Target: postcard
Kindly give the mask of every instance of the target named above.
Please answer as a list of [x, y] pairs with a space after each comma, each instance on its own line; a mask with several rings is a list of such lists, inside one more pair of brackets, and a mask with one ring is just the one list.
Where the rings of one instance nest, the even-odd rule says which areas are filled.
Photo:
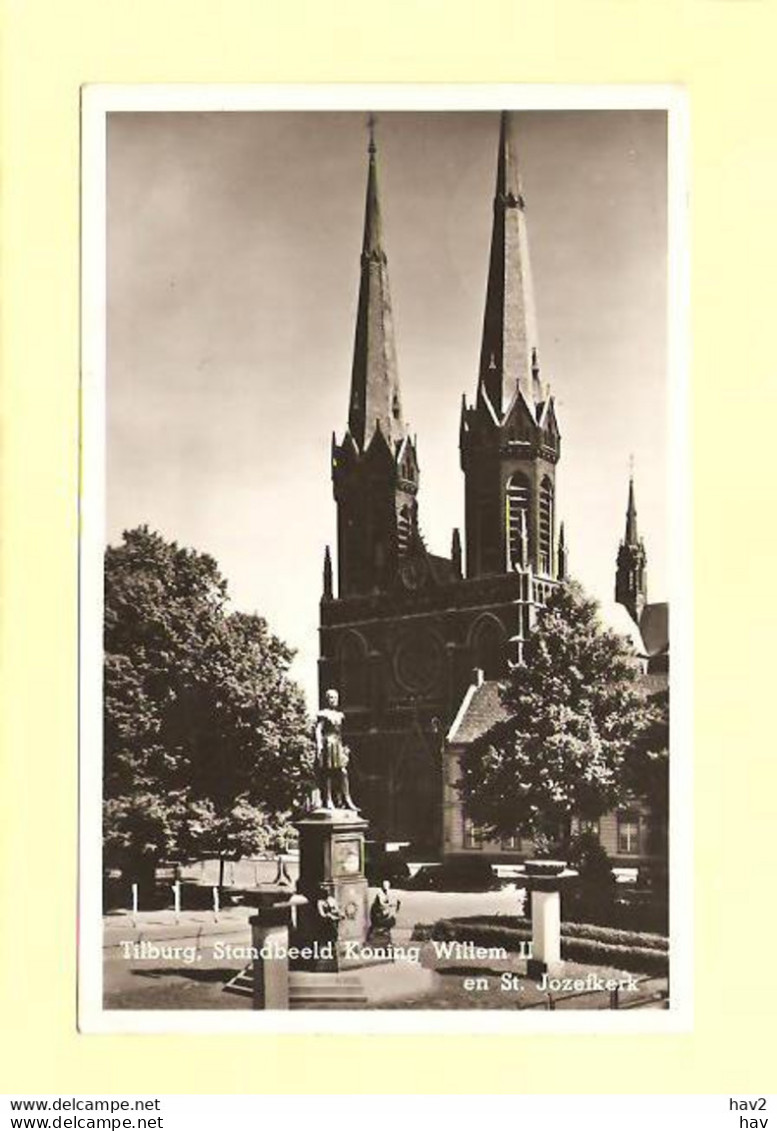
[[91, 87], [83, 91], [80, 1006], [82, 1031], [660, 1031], [688, 1026], [690, 1006], [690, 625], [684, 100], [668, 87]]

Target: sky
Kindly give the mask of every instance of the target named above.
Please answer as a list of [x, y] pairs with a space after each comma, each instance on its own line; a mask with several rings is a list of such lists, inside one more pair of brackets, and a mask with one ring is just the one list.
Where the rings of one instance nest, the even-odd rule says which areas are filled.
[[[347, 420], [367, 168], [367, 112], [112, 113], [108, 119], [107, 537], [115, 545], [124, 530], [145, 522], [168, 538], [214, 556], [228, 582], [233, 605], [266, 616], [271, 628], [298, 651], [292, 670], [315, 707], [318, 611], [324, 545], [336, 543], [336, 513], [329, 474], [331, 433], [342, 436]], [[515, 112], [514, 129], [526, 207], [538, 321], [542, 380], [551, 382], [563, 441], [557, 479], [558, 515], [565, 521], [571, 573], [598, 599], [612, 599], [617, 546], [624, 529], [629, 471], [633, 457], [639, 526], [647, 550], [649, 600], [667, 599], [666, 115], [658, 110]], [[376, 127], [379, 179], [404, 411], [420, 450], [420, 524], [430, 550], [448, 554], [452, 527], [463, 526], [463, 476], [459, 468], [458, 431], [462, 393], [475, 394], [486, 285], [499, 122], [497, 112], [382, 112]]]

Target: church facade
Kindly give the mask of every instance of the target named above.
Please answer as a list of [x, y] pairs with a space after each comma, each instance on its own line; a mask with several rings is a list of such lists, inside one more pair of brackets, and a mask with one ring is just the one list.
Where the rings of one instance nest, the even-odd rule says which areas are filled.
[[[629, 483], [625, 528], [616, 556], [614, 602], [600, 602], [601, 624], [630, 640], [640, 672], [640, 681], [646, 696], [661, 696], [669, 692], [669, 655], [668, 604], [647, 602], [647, 553], [638, 529], [633, 475]], [[486, 678], [484, 672], [477, 668], [446, 736], [444, 757], [442, 854], [446, 856], [483, 855], [496, 859], [521, 859], [533, 856], [532, 839], [516, 834], [500, 840], [490, 839], [467, 818], [457, 786], [461, 776], [460, 767], [468, 748], [482, 738], [495, 725], [508, 717], [496, 680]], [[667, 859], [668, 835], [665, 818], [652, 813], [642, 798], [632, 797], [617, 809], [585, 822], [573, 816], [572, 833], [587, 832], [595, 834], [615, 866], [628, 867]]]
[[465, 496], [464, 537], [454, 528], [448, 556], [433, 554], [424, 541], [420, 509], [418, 448], [405, 422], [396, 356], [387, 256], [382, 225], [375, 140], [370, 140], [358, 307], [347, 422], [344, 434], [332, 438], [331, 473], [337, 512], [336, 563], [329, 547], [325, 550], [320, 618], [319, 688], [340, 690], [355, 793], [377, 840], [409, 842], [416, 851], [439, 853], [443, 840], [445, 740], [472, 683], [474, 668], [494, 682], [519, 660], [536, 611], [567, 570], [563, 525], [557, 534], [555, 478], [561, 452], [561, 438], [552, 395], [541, 375], [523, 193], [507, 113], [502, 113], [499, 129], [491, 243], [480, 359], [474, 401], [462, 404], [459, 444]]

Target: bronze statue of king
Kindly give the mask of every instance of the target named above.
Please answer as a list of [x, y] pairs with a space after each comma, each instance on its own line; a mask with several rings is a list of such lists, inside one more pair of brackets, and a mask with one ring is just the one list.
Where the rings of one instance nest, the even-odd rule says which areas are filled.
[[325, 692], [325, 705], [317, 714], [315, 728], [315, 773], [321, 808], [328, 810], [344, 809], [357, 812], [357, 808], [350, 795], [348, 773], [349, 753], [342, 739], [343, 713], [339, 708], [339, 695], [335, 689], [331, 688]]

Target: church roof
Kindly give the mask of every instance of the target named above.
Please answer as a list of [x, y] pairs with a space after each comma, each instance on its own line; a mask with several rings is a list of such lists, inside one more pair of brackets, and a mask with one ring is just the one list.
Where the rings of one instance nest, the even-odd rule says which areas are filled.
[[445, 584], [460, 580], [452, 559], [437, 554], [427, 553], [427, 557], [434, 580], [439, 584]]
[[669, 607], [667, 602], [646, 604], [640, 618], [640, 629], [647, 655], [654, 656], [669, 650]]
[[509, 716], [509, 712], [502, 701], [499, 681], [484, 681], [470, 685], [465, 695], [447, 736], [449, 744], [467, 745], [477, 740], [490, 730], [496, 723], [506, 720]]
[[380, 430], [392, 453], [408, 433], [403, 416], [395, 346], [393, 316], [379, 196], [375, 140], [371, 131], [363, 240], [361, 256], [360, 280], [349, 411], [349, 432], [362, 452], [367, 448], [376, 430]]
[[520, 389], [532, 412], [538, 395], [537, 330], [524, 201], [508, 112], [501, 115], [492, 235], [480, 364], [479, 387], [500, 419]]
[[625, 606], [611, 599], [600, 601], [599, 608], [599, 620], [603, 628], [625, 637], [629, 640], [638, 656], [645, 657], [647, 653], [644, 641], [639, 627], [632, 618]]

